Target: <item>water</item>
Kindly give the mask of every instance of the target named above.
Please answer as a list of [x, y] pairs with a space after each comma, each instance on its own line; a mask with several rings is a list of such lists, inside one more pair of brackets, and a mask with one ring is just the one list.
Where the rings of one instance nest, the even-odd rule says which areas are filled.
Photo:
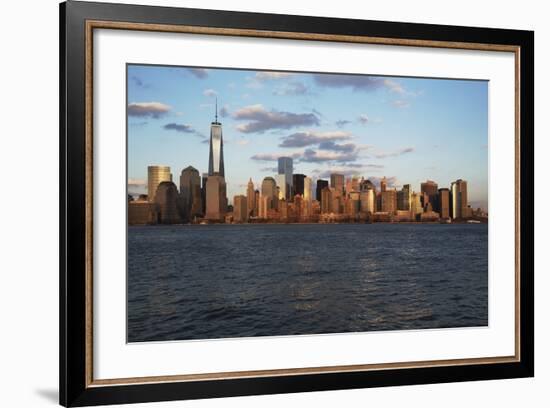
[[308, 225], [291, 224], [287, 225], [212, 225], [128, 227], [128, 338], [130, 342], [373, 331], [484, 326], [488, 324], [488, 225], [396, 224], [372, 224]]

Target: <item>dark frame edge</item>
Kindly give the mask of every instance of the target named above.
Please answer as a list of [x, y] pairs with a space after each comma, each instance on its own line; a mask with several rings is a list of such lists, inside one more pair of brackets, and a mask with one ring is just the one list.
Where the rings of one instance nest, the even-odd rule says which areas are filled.
[[[85, 383], [85, 333], [84, 276], [78, 276], [84, 265], [84, 224], [79, 225], [84, 219], [85, 190], [82, 182], [85, 178], [84, 123], [84, 24], [86, 18], [111, 16], [112, 20], [122, 19], [121, 13], [129, 12], [127, 19], [139, 21], [147, 18], [148, 10], [159, 21], [167, 10], [180, 10], [180, 14], [190, 13], [188, 19], [202, 26], [210, 13], [219, 13], [217, 21], [230, 15], [227, 26], [235, 25], [246, 16], [249, 26], [293, 27], [284, 17], [295, 22], [309, 20], [309, 25], [325, 23], [330, 30], [338, 29], [338, 24], [350, 23], [349, 31], [366, 29], [366, 21], [297, 16], [265, 15], [266, 22], [250, 21], [254, 13], [164, 8], [159, 7], [68, 1], [59, 5], [59, 61], [60, 65], [59, 90], [60, 161], [59, 180], [60, 249], [59, 350], [59, 403], [65, 406], [81, 406], [237, 396], [424, 384], [530, 377], [534, 377], [534, 260], [532, 256], [534, 241], [534, 32], [528, 31], [440, 26], [406, 23], [371, 22], [375, 34], [386, 29], [391, 35], [405, 37], [398, 32], [415, 28], [415, 37], [439, 36], [445, 39], [454, 38], [460, 28], [467, 31], [466, 42], [482, 36], [521, 46], [520, 96], [521, 160], [520, 180], [521, 184], [520, 241], [522, 252], [520, 258], [521, 278], [521, 362], [484, 365], [455, 366], [343, 373], [299, 375], [275, 377], [130, 385], [100, 386], [87, 387]], [[172, 22], [176, 17], [165, 17]]]
[[59, 204], [59, 226], [60, 230], [59, 237], [59, 285], [60, 289], [59, 312], [59, 403], [64, 406], [68, 404], [66, 392], [67, 373], [66, 364], [67, 358], [66, 351], [66, 335], [67, 331], [66, 306], [65, 302], [66, 296], [66, 256], [65, 245], [66, 241], [65, 226], [66, 207], [65, 204], [67, 186], [65, 181], [66, 169], [65, 155], [66, 153], [66, 105], [67, 101], [66, 94], [66, 21], [66, 3], [64, 2], [59, 4]]

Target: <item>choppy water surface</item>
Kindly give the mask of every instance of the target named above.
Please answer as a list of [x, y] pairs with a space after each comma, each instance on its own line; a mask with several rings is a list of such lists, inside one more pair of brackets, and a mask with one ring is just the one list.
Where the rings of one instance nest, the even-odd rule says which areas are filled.
[[290, 224], [286, 225], [213, 225], [128, 227], [128, 338], [129, 342], [353, 332], [365, 331], [486, 326], [488, 321], [488, 225], [392, 224], [374, 224], [308, 225]]

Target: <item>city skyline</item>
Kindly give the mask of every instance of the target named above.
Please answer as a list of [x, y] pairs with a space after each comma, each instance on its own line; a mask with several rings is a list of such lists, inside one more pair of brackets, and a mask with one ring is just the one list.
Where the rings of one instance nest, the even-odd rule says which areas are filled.
[[[223, 128], [225, 175], [228, 202], [233, 205], [233, 197], [245, 193], [250, 178], [258, 190], [265, 177], [278, 175], [278, 157], [292, 157], [295, 175], [303, 174], [309, 177], [314, 188], [318, 179], [329, 179], [331, 173], [343, 174], [347, 179], [353, 175], [371, 180], [379, 189], [381, 177], [386, 176], [388, 187], [400, 189], [406, 184], [413, 185], [413, 190], [420, 191], [420, 183], [434, 179], [441, 187], [451, 188], [451, 183], [462, 177], [469, 181], [468, 200], [472, 207], [487, 210], [487, 83], [482, 81], [444, 80], [346, 75], [329, 75], [260, 71], [140, 66], [128, 65], [128, 193], [146, 193], [147, 166], [154, 164], [170, 166], [176, 184], [181, 170], [191, 165], [201, 174], [209, 172], [209, 136], [211, 123], [219, 121]], [[216, 97], [220, 103], [219, 118], [214, 119]], [[458, 128], [464, 129], [465, 138], [455, 137]], [[177, 89], [185, 94], [176, 97]]]

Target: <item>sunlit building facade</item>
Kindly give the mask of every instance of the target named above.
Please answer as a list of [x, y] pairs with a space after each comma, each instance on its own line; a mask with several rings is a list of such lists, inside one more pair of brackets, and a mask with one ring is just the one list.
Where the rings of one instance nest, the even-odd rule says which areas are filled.
[[170, 167], [166, 166], [153, 165], [148, 167], [148, 200], [151, 202], [155, 202], [156, 192], [158, 187], [161, 183], [166, 181], [171, 182], [172, 178]]

